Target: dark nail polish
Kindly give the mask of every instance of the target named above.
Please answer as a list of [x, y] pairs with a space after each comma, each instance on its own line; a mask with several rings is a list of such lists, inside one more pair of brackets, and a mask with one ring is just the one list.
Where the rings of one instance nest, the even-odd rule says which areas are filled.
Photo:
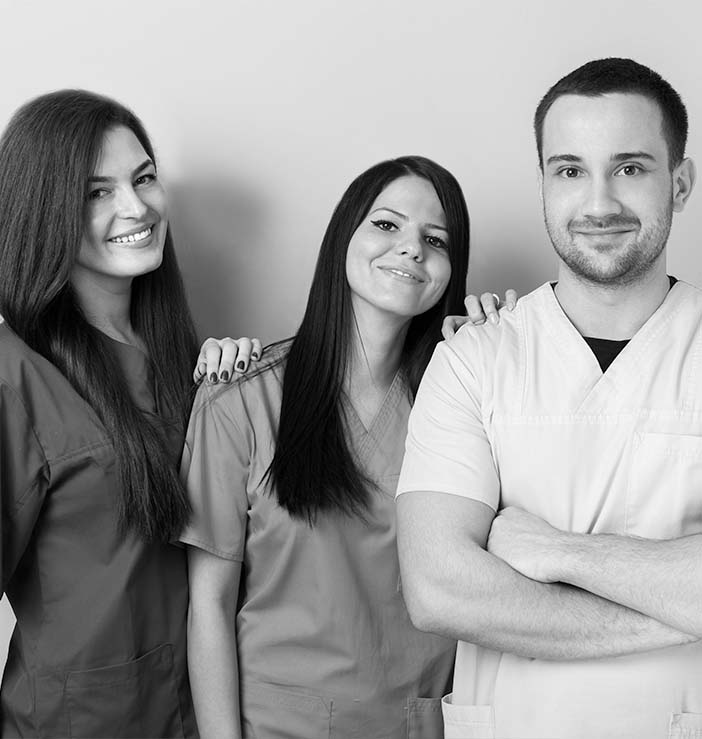
[[238, 363], [237, 361], [236, 368], [242, 372], [245, 366], [245, 365], [244, 361], [239, 361]]
[[220, 380], [223, 382], [227, 382], [229, 379], [229, 372], [227, 371], [222, 371], [220, 375]]
[[213, 374], [212, 372], [209, 379], [210, 381], [210, 383], [215, 384], [218, 382], [218, 377], [217, 373], [213, 372]]
[[259, 357], [258, 353], [252, 353], [252, 360], [253, 358], [256, 362], [259, 358]]

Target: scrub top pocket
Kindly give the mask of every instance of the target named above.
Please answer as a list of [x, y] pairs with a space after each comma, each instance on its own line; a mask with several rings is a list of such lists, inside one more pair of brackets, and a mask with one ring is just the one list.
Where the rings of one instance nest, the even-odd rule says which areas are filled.
[[492, 705], [459, 705], [451, 703], [452, 694], [449, 694], [443, 698], [441, 703], [444, 721], [444, 733], [445, 739], [495, 739], [495, 724], [494, 711]]
[[117, 737], [124, 738], [151, 737], [181, 739], [184, 735], [177, 690], [173, 674], [173, 649], [171, 644], [164, 644], [135, 660], [117, 665], [83, 671], [70, 672], [66, 680], [65, 697], [69, 717], [70, 737], [78, 739]]
[[288, 739], [292, 737], [304, 737], [308, 739], [331, 739], [333, 701], [326, 702], [322, 698], [248, 681], [241, 688], [241, 709], [243, 739]]
[[408, 739], [443, 739], [444, 735], [443, 726], [443, 717], [440, 699], [420, 698], [409, 698], [408, 703]]
[[702, 714], [690, 713], [681, 713], [671, 715], [668, 739], [702, 739]]
[[702, 496], [698, 493], [702, 487], [702, 436], [658, 433], [635, 433], [625, 513], [625, 533], [649, 538], [666, 539], [702, 532]]

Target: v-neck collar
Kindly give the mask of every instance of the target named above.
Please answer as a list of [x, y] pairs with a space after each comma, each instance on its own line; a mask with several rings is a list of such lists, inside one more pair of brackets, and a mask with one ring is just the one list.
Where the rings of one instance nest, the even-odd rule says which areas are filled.
[[595, 355], [563, 310], [553, 290], [551, 283], [547, 283], [537, 290], [542, 306], [550, 317], [546, 324], [551, 339], [557, 346], [559, 356], [564, 365], [564, 369], [570, 377], [581, 382], [584, 392], [580, 410], [601, 408], [603, 400], [610, 406], [614, 397], [612, 390], [622, 391], [632, 383], [632, 378], [636, 376], [638, 367], [652, 351], [652, 347], [666, 330], [676, 315], [690, 287], [685, 283], [678, 280], [668, 292], [662, 303], [634, 335], [604, 373]]
[[344, 409], [350, 437], [357, 454], [363, 459], [371, 447], [374, 446], [382, 439], [393, 416], [400, 395], [407, 390], [404, 371], [399, 369], [386, 393], [376, 414], [368, 428], [365, 427], [349, 398], [344, 392], [342, 396]]

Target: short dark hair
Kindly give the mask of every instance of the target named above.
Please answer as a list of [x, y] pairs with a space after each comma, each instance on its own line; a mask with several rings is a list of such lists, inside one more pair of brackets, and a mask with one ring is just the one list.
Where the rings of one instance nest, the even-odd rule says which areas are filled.
[[534, 126], [539, 162], [543, 169], [543, 126], [546, 115], [553, 104], [559, 97], [570, 94], [594, 97], [611, 93], [625, 93], [642, 95], [658, 105], [663, 116], [663, 133], [668, 146], [669, 162], [671, 169], [681, 162], [684, 157], [688, 130], [688, 118], [685, 106], [680, 96], [666, 80], [653, 70], [630, 59], [622, 58], [606, 58], [588, 62], [565, 76], [549, 89], [538, 105], [534, 118]]

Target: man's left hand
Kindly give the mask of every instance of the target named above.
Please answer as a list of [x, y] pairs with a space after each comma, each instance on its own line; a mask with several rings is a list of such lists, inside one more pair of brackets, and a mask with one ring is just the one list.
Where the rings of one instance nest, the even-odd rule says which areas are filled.
[[561, 548], [567, 537], [567, 533], [553, 527], [541, 518], [516, 507], [506, 507], [499, 512], [492, 524], [487, 545], [488, 551], [503, 560], [513, 568], [530, 579], [546, 583], [559, 581], [558, 567], [562, 557]]

